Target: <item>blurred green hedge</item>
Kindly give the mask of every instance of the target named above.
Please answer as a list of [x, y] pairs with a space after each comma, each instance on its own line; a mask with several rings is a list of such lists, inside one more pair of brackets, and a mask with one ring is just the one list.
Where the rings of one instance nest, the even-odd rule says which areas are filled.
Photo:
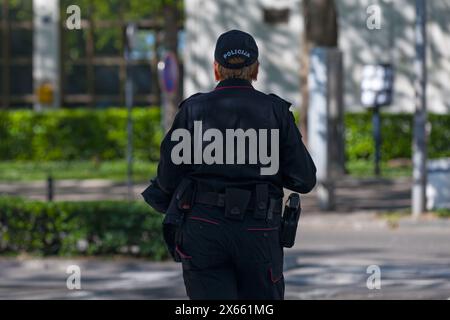
[[[56, 111], [34, 112], [30, 110], [8, 111], [0, 111], [0, 160], [35, 160], [39, 161], [62, 160], [88, 160], [95, 159], [102, 160], [123, 159], [125, 155], [127, 136], [126, 128], [127, 112], [126, 108], [109, 108], [102, 110], [76, 109], [61, 109]], [[153, 108], [134, 108], [132, 115], [134, 122], [134, 156], [139, 159], [150, 160], [157, 160], [159, 156], [159, 146], [162, 136], [162, 131], [160, 127], [160, 108]]]
[[26, 200], [13, 197], [0, 197], [0, 253], [12, 253], [25, 252], [38, 255], [59, 255], [64, 256], [77, 255], [106, 255], [123, 254], [150, 258], [154, 260], [160, 260], [167, 257], [162, 235], [162, 215], [155, 212], [143, 202], [108, 201], [86, 202], [56, 202], [52, 203]]
[[[127, 112], [125, 108], [110, 108], [101, 110], [77, 109], [63, 109], [38, 113], [31, 111], [0, 111], [0, 160], [33, 160], [37, 161], [82, 160], [109, 160], [124, 159], [126, 147], [126, 122]], [[135, 159], [156, 161], [159, 156], [159, 146], [162, 136], [162, 131], [160, 127], [160, 108], [135, 108], [133, 112]], [[382, 114], [382, 159], [411, 158], [412, 134], [412, 114]], [[372, 122], [370, 113], [346, 113], [345, 117], [346, 137], [346, 149], [347, 159], [352, 160], [371, 159], [373, 155]], [[429, 147], [430, 158], [446, 157], [450, 156], [450, 115], [429, 114], [429, 120], [432, 126]]]
[[[382, 114], [382, 160], [388, 160], [400, 158], [411, 158], [412, 148], [413, 124], [413, 114]], [[348, 160], [372, 159], [374, 152], [374, 141], [372, 135], [372, 117], [371, 113], [346, 113], [345, 118], [346, 142], [346, 154]], [[428, 114], [428, 120], [431, 125], [431, 133], [429, 139], [428, 151], [430, 158], [450, 157], [450, 115], [446, 115]]]

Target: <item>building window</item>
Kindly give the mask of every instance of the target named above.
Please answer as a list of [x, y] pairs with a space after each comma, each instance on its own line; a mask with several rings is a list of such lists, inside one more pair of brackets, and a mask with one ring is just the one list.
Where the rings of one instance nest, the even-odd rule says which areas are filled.
[[[60, 64], [61, 106], [75, 107], [80, 106], [97, 107], [125, 105], [125, 95], [124, 90], [127, 73], [127, 67], [124, 55], [126, 21], [132, 21], [138, 25], [138, 45], [133, 55], [130, 69], [135, 91], [135, 104], [144, 106], [160, 105], [160, 94], [157, 71], [158, 56], [163, 50], [161, 43], [163, 24], [160, 13], [155, 12], [155, 7], [151, 1], [131, 0], [127, 1], [117, 0], [100, 0], [96, 1], [76, 0], [60, 0]], [[13, 106], [22, 107], [31, 107], [35, 100], [33, 81], [33, 0], [0, 0], [0, 108]], [[71, 5], [78, 5], [81, 10], [81, 30], [68, 30], [66, 24], [66, 8]]]

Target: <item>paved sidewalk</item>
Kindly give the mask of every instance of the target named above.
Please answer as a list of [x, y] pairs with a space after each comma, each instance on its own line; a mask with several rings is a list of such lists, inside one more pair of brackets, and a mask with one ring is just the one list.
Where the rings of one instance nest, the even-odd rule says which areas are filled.
[[[378, 179], [358, 179], [346, 178], [337, 182], [336, 195], [336, 212], [348, 213], [349, 212], [394, 210], [399, 209], [410, 207], [411, 183], [409, 178], [404, 178], [392, 180]], [[55, 182], [55, 200], [73, 200], [126, 199], [127, 192], [126, 183], [122, 183], [105, 180], [64, 180]], [[16, 182], [12, 183], [0, 182], [0, 194], [17, 195], [34, 199], [45, 200], [47, 194], [45, 181], [39, 181], [35, 182]], [[302, 197], [302, 206], [305, 212], [318, 212], [318, 210], [315, 191]], [[134, 189], [136, 199], [141, 199], [140, 193], [145, 189], [147, 185], [142, 183], [135, 185]]]
[[[384, 221], [367, 212], [346, 215], [338, 214], [319, 215], [306, 214], [302, 217], [299, 236], [295, 247], [286, 251], [285, 263], [286, 299], [450, 299], [450, 221], [425, 220], [416, 222], [408, 219], [400, 221], [398, 228], [393, 229]], [[22, 259], [0, 258], [0, 299], [186, 299], [179, 265], [171, 262], [154, 263], [143, 260], [123, 259], [114, 260], [96, 259]], [[66, 268], [73, 263], [81, 267], [81, 282], [82, 290], [74, 291], [66, 289]], [[381, 290], [369, 290], [365, 284], [369, 276], [366, 272], [369, 265], [378, 265], [381, 270]]]

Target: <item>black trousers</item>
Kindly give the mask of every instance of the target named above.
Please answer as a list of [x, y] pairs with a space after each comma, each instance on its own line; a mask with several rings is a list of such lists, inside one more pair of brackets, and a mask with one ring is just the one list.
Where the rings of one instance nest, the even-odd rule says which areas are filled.
[[275, 215], [271, 221], [255, 219], [250, 212], [242, 221], [227, 219], [222, 208], [203, 206], [198, 205], [194, 207], [191, 213], [186, 215], [176, 249], [176, 253], [182, 261], [183, 275], [187, 293], [190, 299], [247, 299], [280, 300], [284, 298], [283, 258], [283, 251], [279, 239], [280, 215]]

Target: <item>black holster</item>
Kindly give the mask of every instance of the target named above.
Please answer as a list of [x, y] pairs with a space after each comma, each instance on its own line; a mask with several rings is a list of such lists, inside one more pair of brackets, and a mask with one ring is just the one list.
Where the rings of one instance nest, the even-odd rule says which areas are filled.
[[301, 212], [300, 196], [296, 193], [292, 193], [289, 198], [285, 206], [281, 224], [280, 242], [283, 247], [290, 248], [295, 244], [296, 233]]

